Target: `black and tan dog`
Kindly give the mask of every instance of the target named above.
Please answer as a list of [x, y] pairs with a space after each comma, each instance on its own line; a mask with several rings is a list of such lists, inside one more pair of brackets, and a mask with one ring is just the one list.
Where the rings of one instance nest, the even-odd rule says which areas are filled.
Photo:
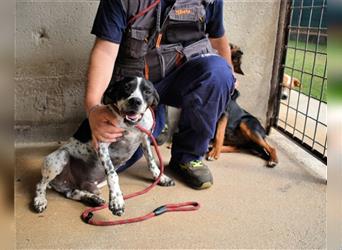
[[239, 91], [236, 89], [225, 112], [219, 120], [217, 126], [215, 137], [212, 147], [208, 154], [207, 159], [210, 160], [214, 160], [218, 159], [221, 153], [239, 152], [243, 150], [249, 151], [257, 154], [267, 161], [267, 167], [275, 167], [278, 161], [276, 150], [267, 143], [265, 139], [266, 137], [266, 132], [260, 123], [259, 120], [239, 106], [236, 101], [239, 95]]
[[[276, 150], [267, 143], [265, 139], [266, 137], [266, 132], [258, 120], [258, 119], [240, 107], [236, 101], [240, 94], [238, 90], [235, 90], [227, 107], [224, 113], [218, 122], [214, 141], [212, 147], [209, 152], [207, 158], [209, 160], [214, 160], [218, 159], [221, 153], [240, 152], [241, 150], [245, 150], [256, 153], [266, 160], [268, 167], [274, 167], [278, 162]], [[235, 73], [244, 74], [241, 69], [242, 57], [243, 53], [239, 47], [231, 44], [232, 58]]]

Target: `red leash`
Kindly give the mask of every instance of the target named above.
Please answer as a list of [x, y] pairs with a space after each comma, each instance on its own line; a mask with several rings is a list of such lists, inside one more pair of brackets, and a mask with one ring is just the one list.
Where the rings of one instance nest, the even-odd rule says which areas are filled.
[[[102, 206], [93, 208], [89, 208], [84, 211], [81, 216], [84, 222], [91, 225], [100, 226], [109, 226], [126, 224], [140, 222], [162, 214], [168, 212], [192, 211], [200, 209], [200, 204], [197, 202], [183, 202], [185, 203], [168, 204], [161, 206], [157, 208], [153, 211], [143, 216], [127, 219], [118, 220], [114, 221], [109, 221], [95, 220], [93, 217], [95, 211], [98, 211], [103, 209], [108, 208], [108, 205], [106, 204]], [[147, 134], [151, 139], [155, 148], [158, 158], [160, 165], [160, 173], [157, 179], [151, 185], [144, 189], [140, 191], [130, 194], [124, 196], [124, 200], [126, 200], [146, 193], [158, 184], [162, 175], [164, 171], [164, 166], [162, 158], [156, 141], [151, 132], [140, 126], [136, 126], [139, 130]], [[151, 111], [154, 119], [154, 114], [152, 110]]]
[[128, 21], [128, 25], [130, 25], [134, 23], [138, 18], [143, 16], [144, 15], [152, 9], [161, 2], [159, 1], [161, 0], [157, 0], [154, 2], [146, 8], [138, 13], [134, 16]]

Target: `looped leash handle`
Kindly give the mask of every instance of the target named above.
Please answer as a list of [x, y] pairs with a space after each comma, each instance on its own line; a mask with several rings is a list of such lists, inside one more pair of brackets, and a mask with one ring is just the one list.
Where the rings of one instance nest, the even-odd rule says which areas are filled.
[[102, 206], [100, 207], [92, 208], [85, 210], [81, 216], [82, 220], [86, 223], [91, 225], [100, 226], [110, 226], [126, 224], [140, 222], [163, 214], [167, 212], [177, 212], [194, 211], [199, 209], [200, 208], [200, 204], [196, 202], [183, 202], [185, 203], [172, 204], [168, 204], [161, 206], [157, 208], [151, 212], [143, 216], [127, 219], [112, 221], [107, 221], [95, 220], [93, 219], [94, 213], [92, 212], [108, 207], [107, 205]]
[[183, 203], [171, 204], [167, 204], [159, 207], [154, 210], [153, 212], [155, 216], [158, 216], [164, 213], [169, 212], [175, 212], [188, 211], [192, 211], [197, 210], [200, 208], [200, 204], [197, 202], [185, 202]]

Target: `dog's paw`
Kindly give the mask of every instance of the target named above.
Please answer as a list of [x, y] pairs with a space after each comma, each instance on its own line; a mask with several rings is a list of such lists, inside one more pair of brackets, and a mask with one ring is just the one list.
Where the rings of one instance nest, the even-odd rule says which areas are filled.
[[158, 184], [158, 185], [163, 186], [173, 186], [175, 185], [175, 181], [171, 178], [165, 175], [162, 175]]
[[42, 213], [47, 207], [47, 199], [44, 197], [38, 196], [34, 198], [34, 200], [33, 204], [34, 208], [37, 213]]
[[110, 200], [109, 205], [109, 209], [113, 214], [114, 215], [120, 216], [124, 214], [125, 205], [124, 200], [122, 196], [122, 195], [119, 197], [115, 197]]
[[268, 168], [274, 168], [277, 164], [277, 162], [273, 161], [268, 161], [266, 165]]
[[85, 197], [82, 198], [82, 202], [86, 203], [88, 205], [94, 207], [100, 206], [106, 203], [106, 202], [103, 198], [99, 196], [94, 194], [94, 195], [89, 196]]
[[216, 161], [219, 157], [220, 156], [214, 153], [210, 154], [212, 152], [209, 152], [207, 156], [207, 161]]
[[216, 158], [212, 156], [209, 156], [208, 154], [207, 159], [208, 161], [212, 161], [216, 160]]
[[207, 155], [207, 160], [209, 161], [213, 161], [218, 159], [220, 154], [219, 153], [218, 151], [215, 147], [211, 149]]

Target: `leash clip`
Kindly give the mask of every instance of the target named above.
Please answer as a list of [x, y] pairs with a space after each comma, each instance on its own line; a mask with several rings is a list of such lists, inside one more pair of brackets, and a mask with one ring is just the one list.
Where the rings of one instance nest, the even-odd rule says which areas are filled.
[[155, 209], [153, 212], [155, 216], [158, 216], [166, 212], [167, 212], [167, 208], [164, 204], [163, 206], [161, 206]]

